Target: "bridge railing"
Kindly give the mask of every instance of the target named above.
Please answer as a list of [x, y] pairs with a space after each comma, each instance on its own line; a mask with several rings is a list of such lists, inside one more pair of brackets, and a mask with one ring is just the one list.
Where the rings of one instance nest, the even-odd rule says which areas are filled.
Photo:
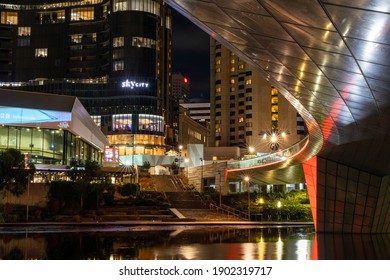
[[268, 154], [266, 155], [258, 156], [248, 159], [229, 161], [227, 164], [227, 169], [230, 170], [248, 168], [255, 167], [276, 162], [282, 161], [287, 159], [295, 155], [302, 150], [302, 149], [307, 143], [309, 139], [309, 136], [307, 136], [295, 144], [283, 150], [273, 153]]

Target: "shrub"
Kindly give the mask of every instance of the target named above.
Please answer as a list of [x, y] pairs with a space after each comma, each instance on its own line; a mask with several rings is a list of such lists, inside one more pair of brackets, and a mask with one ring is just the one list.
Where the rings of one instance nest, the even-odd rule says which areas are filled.
[[140, 188], [138, 184], [132, 183], [128, 183], [121, 186], [118, 189], [118, 193], [123, 196], [128, 196], [133, 195], [134, 197], [138, 193]]

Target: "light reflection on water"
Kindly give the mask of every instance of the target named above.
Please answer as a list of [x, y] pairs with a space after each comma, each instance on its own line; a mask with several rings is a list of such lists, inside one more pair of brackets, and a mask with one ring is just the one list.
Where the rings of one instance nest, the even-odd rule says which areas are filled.
[[337, 259], [390, 259], [389, 253], [390, 235], [315, 235], [312, 227], [276, 227], [212, 226], [147, 226], [119, 227], [28, 227], [0, 228], [0, 259], [90, 259], [167, 260], [172, 259], [195, 260], [276, 260]]

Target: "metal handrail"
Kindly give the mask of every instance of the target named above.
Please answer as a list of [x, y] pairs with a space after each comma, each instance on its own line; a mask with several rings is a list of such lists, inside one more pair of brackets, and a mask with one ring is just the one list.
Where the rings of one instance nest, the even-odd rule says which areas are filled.
[[243, 218], [247, 220], [249, 220], [249, 216], [248, 213], [241, 211], [229, 206], [222, 204], [219, 206], [214, 203], [210, 203], [210, 209], [215, 209], [218, 211], [224, 212], [225, 213], [239, 218]]
[[239, 160], [231, 161], [227, 163], [227, 169], [229, 170], [246, 168], [259, 166], [276, 162], [285, 160], [295, 155], [303, 149], [308, 142], [310, 136], [307, 136], [292, 146], [283, 150], [273, 153], [265, 155], [255, 157], [248, 159]]

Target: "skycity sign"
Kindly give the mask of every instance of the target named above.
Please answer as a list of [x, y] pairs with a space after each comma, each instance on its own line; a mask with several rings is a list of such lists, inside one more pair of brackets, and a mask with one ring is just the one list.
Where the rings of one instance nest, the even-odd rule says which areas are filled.
[[147, 88], [149, 87], [149, 83], [133, 81], [129, 81], [127, 78], [125, 82], [124, 80], [122, 83], [122, 88], [128, 88], [132, 89], [137, 88]]

